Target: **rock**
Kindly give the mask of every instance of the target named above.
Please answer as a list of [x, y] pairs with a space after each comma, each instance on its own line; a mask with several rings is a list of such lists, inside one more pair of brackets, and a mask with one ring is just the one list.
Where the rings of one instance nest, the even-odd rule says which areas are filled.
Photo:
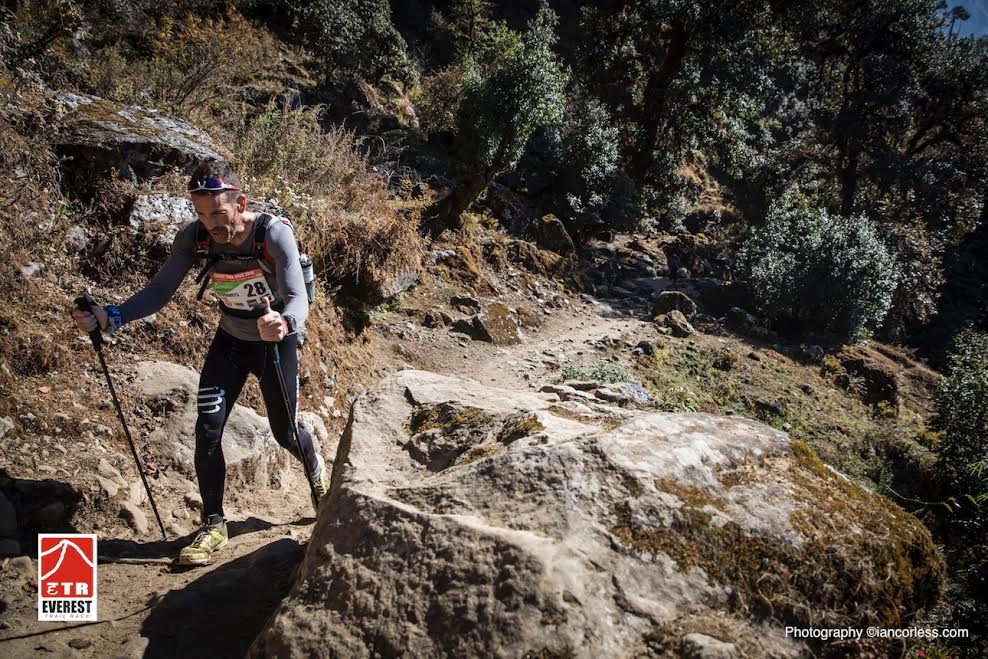
[[89, 241], [89, 238], [84, 228], [78, 225], [74, 225], [67, 230], [64, 239], [64, 246], [69, 253], [76, 253], [85, 249]]
[[755, 409], [767, 414], [781, 417], [785, 416], [786, 412], [785, 408], [779, 400], [769, 400], [759, 399], [755, 401]]
[[44, 266], [42, 263], [33, 261], [20, 269], [21, 272], [24, 277], [29, 279], [39, 275], [43, 272]]
[[777, 338], [775, 333], [769, 330], [754, 316], [743, 309], [736, 307], [732, 307], [727, 314], [726, 320], [728, 326], [743, 335], [768, 341], [773, 341]]
[[329, 433], [321, 416], [312, 411], [301, 411], [297, 413], [299, 426], [309, 432], [316, 442], [316, 449], [317, 453], [326, 445], [329, 439]]
[[71, 648], [79, 650], [88, 648], [92, 645], [92, 641], [87, 639], [79, 638], [73, 638], [66, 643]]
[[815, 345], [810, 345], [805, 348], [804, 353], [809, 360], [815, 363], [821, 363], [825, 357], [825, 352], [821, 346], [813, 344]]
[[591, 391], [601, 386], [601, 382], [590, 380], [591, 381], [573, 380], [567, 380], [562, 383], [562, 386], [567, 387], [581, 391]]
[[381, 282], [379, 295], [382, 301], [389, 299], [414, 287], [419, 282], [419, 274], [417, 270], [409, 270], [395, 274]]
[[197, 510], [202, 510], [202, 501], [201, 496], [197, 493], [191, 492], [185, 494], [183, 499], [185, 503], [190, 509]]
[[[788, 435], [748, 419], [697, 414], [664, 414], [585, 404], [579, 414], [528, 390], [493, 389], [466, 379], [406, 369], [385, 378], [354, 403], [333, 474], [333, 487], [315, 525], [294, 584], [257, 636], [248, 656], [521, 656], [532, 653], [611, 657], [649, 655], [645, 648], [664, 647], [675, 653], [686, 633], [698, 633], [744, 649], [749, 656], [799, 656], [809, 649], [785, 635], [784, 625], [832, 627], [903, 624], [913, 612], [934, 602], [943, 578], [943, 561], [923, 524], [891, 502], [826, 468], [805, 445], [789, 441]], [[423, 461], [417, 450], [453, 451], [438, 461]], [[692, 639], [691, 646], [725, 649], [705, 639]]]
[[[199, 375], [191, 369], [167, 362], [142, 361], [137, 364], [133, 381], [130, 385], [137, 395], [152, 403], [155, 408], [169, 410], [160, 418], [155, 419], [153, 429], [145, 435], [145, 441], [159, 465], [173, 469], [191, 482], [196, 482], [194, 465], [196, 406]], [[267, 420], [248, 408], [237, 404], [229, 417], [223, 436], [223, 450], [226, 463], [227, 491], [234, 487], [282, 489], [287, 483], [292, 455], [276, 443], [271, 434]]]
[[698, 306], [704, 312], [714, 316], [721, 317], [727, 314], [732, 307], [747, 308], [755, 302], [750, 287], [746, 282], [726, 281], [709, 277], [696, 277], [691, 279], [679, 280], [671, 284], [670, 288], [688, 295]]
[[688, 337], [695, 331], [692, 325], [687, 321], [685, 316], [679, 310], [673, 310], [666, 314], [655, 317], [654, 322], [661, 328], [667, 328], [675, 336], [682, 338]]
[[641, 350], [643, 354], [651, 356], [655, 354], [655, 347], [653, 343], [646, 340], [641, 340], [635, 347]]
[[518, 235], [528, 232], [530, 225], [534, 223], [536, 215], [528, 200], [504, 185], [496, 182], [488, 186], [483, 204], [491, 210], [493, 216], [498, 218], [499, 223], [509, 234]]
[[143, 482], [138, 478], [138, 479], [130, 483], [127, 492], [127, 501], [128, 501], [135, 506], [141, 506], [147, 499], [147, 493], [143, 486]]
[[96, 476], [101, 489], [108, 498], [112, 498], [116, 497], [120, 489], [120, 485], [112, 480], [103, 476]]
[[6, 436], [7, 433], [14, 429], [15, 425], [13, 419], [9, 417], [0, 417], [0, 439]]
[[734, 644], [724, 642], [704, 634], [696, 633], [685, 634], [682, 640], [680, 656], [684, 659], [734, 659], [739, 656], [737, 648]]
[[518, 264], [530, 272], [544, 276], [551, 277], [564, 274], [572, 269], [573, 263], [571, 259], [567, 259], [551, 251], [539, 249], [535, 244], [522, 240], [511, 240], [506, 247], [506, 254], [511, 261]]
[[576, 248], [573, 240], [562, 222], [555, 215], [547, 214], [535, 223], [534, 230], [537, 244], [543, 247], [563, 256], [569, 256], [576, 253]]
[[127, 520], [131, 526], [139, 535], [143, 535], [147, 533], [149, 529], [147, 517], [141, 509], [130, 501], [125, 501], [121, 503], [120, 516]]
[[169, 250], [177, 232], [188, 223], [198, 219], [190, 198], [167, 194], [144, 194], [138, 196], [129, 217], [129, 226], [135, 231], [151, 237], [160, 248]]
[[732, 307], [727, 314], [727, 325], [738, 330], [748, 330], [759, 326], [758, 320], [753, 315], [738, 307]]
[[630, 401], [642, 406], [654, 406], [655, 402], [655, 397], [651, 392], [639, 383], [629, 382], [621, 382], [608, 385], [609, 389], [618, 391]]
[[[110, 464], [105, 458], [100, 458], [97, 468], [101, 486], [103, 486], [102, 480], [106, 480], [108, 485], [103, 487], [111, 497], [116, 496], [117, 492], [122, 488], [128, 487], [128, 482], [117, 469]], [[112, 485], [116, 485], [116, 490], [112, 490]]]
[[814, 389], [812, 385], [808, 383], [803, 383], [800, 388], [804, 393], [808, 394], [812, 394], [814, 391]]
[[602, 387], [594, 391], [594, 396], [602, 400], [620, 405], [626, 404], [630, 401], [629, 397], [622, 393], [608, 387]]
[[63, 109], [53, 144], [67, 175], [64, 185], [77, 184], [91, 190], [97, 179], [104, 177], [114, 168], [122, 179], [146, 180], [158, 177], [176, 168], [188, 174], [202, 161], [224, 158], [209, 136], [191, 124], [155, 110], [123, 105], [91, 96], [59, 94], [53, 101]]
[[540, 393], [556, 394], [562, 396], [574, 393], [578, 390], [566, 384], [547, 384], [542, 386], [539, 390]]
[[126, 641], [113, 655], [113, 659], [141, 659], [144, 657], [151, 639], [141, 636], [133, 636]]
[[697, 312], [697, 304], [684, 293], [677, 291], [663, 291], [658, 294], [653, 303], [651, 314], [653, 318], [660, 315], [666, 315], [675, 310], [680, 311], [687, 321], [692, 321]]
[[510, 309], [502, 303], [496, 302], [489, 305], [486, 310], [469, 318], [456, 321], [453, 325], [454, 330], [466, 334], [473, 339], [489, 342], [495, 345], [511, 345], [521, 343], [522, 339], [519, 325]]
[[33, 580], [37, 578], [37, 570], [36, 563], [28, 556], [19, 556], [8, 561], [8, 568], [21, 577]]
[[479, 300], [473, 296], [467, 293], [462, 293], [453, 296], [450, 300], [450, 305], [455, 309], [464, 313], [479, 313], [481, 310], [481, 304]]

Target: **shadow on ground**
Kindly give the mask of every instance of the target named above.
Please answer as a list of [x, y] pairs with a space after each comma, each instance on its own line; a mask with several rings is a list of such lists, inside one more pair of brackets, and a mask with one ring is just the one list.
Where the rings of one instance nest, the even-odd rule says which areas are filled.
[[[167, 559], [175, 558], [181, 549], [193, 540], [196, 531], [183, 536], [165, 541], [138, 542], [130, 540], [114, 539], [99, 540], [99, 558]], [[231, 521], [227, 523], [228, 532], [231, 538], [244, 534], [259, 532], [278, 526], [268, 521], [253, 517], [240, 521]]]
[[289, 537], [282, 537], [246, 555], [210, 571], [181, 590], [171, 591], [157, 604], [142, 626], [140, 635], [150, 639], [144, 657], [223, 657], [244, 656], [263, 624], [286, 594], [291, 584], [294, 571], [304, 555], [304, 546]]

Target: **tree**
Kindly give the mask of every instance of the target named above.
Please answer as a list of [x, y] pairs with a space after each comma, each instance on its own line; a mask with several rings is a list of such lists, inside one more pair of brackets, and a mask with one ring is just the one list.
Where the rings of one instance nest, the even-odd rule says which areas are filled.
[[460, 216], [495, 178], [511, 168], [520, 157], [529, 138], [538, 127], [561, 123], [568, 74], [553, 52], [555, 15], [545, 2], [524, 34], [518, 35], [501, 23], [496, 24], [485, 34], [479, 36], [473, 48], [465, 53], [462, 63], [462, 95], [456, 115], [456, 147], [465, 171], [449, 193], [437, 203], [433, 211], [437, 228], [457, 227]]
[[274, 23], [287, 22], [290, 30], [322, 60], [322, 67], [327, 76], [339, 73], [363, 77], [375, 82], [386, 76], [407, 84], [415, 82], [419, 76], [408, 54], [406, 42], [392, 23], [390, 3], [386, 0], [302, 0], [298, 2], [283, 0], [245, 0], [244, 4], [255, 10], [267, 11]]
[[742, 0], [732, 3], [702, 3], [683, 0], [612, 0], [589, 5], [582, 10], [581, 31], [586, 37], [576, 53], [582, 84], [599, 95], [622, 128], [628, 172], [647, 194], [643, 201], [654, 214], [668, 207], [682, 193], [685, 182], [676, 172], [695, 154], [721, 148], [726, 141], [747, 140], [746, 132], [762, 118], [765, 98], [775, 92], [770, 71], [789, 49], [780, 17], [791, 3], [762, 0]]

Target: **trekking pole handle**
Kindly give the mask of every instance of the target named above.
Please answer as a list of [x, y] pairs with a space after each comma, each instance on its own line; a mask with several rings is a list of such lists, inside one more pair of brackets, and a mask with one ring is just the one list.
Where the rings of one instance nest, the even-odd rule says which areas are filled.
[[[73, 301], [78, 309], [85, 312], [92, 313], [92, 308], [93, 300], [87, 296], [79, 296]], [[98, 352], [101, 348], [103, 343], [103, 339], [98, 320], [97, 321], [97, 328], [89, 332], [89, 336], [94, 347]]]
[[[271, 310], [269, 305], [271, 297], [265, 296], [261, 298], [261, 303], [255, 308], [263, 315], [268, 314]], [[271, 343], [270, 346], [273, 350], [273, 361], [280, 369], [280, 352], [277, 343]]]

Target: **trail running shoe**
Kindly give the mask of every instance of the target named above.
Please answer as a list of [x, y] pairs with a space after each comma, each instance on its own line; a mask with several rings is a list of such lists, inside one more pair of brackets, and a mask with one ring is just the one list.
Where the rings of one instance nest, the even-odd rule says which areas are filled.
[[318, 507], [319, 501], [325, 496], [329, 489], [330, 484], [329, 475], [322, 457], [317, 455], [317, 468], [312, 479], [312, 484], [318, 499], [312, 498], [314, 508], [318, 513]]
[[226, 544], [228, 540], [226, 522], [222, 518], [219, 520], [207, 522], [197, 535], [191, 544], [181, 550], [178, 561], [178, 565], [205, 565], [210, 563], [212, 553]]

